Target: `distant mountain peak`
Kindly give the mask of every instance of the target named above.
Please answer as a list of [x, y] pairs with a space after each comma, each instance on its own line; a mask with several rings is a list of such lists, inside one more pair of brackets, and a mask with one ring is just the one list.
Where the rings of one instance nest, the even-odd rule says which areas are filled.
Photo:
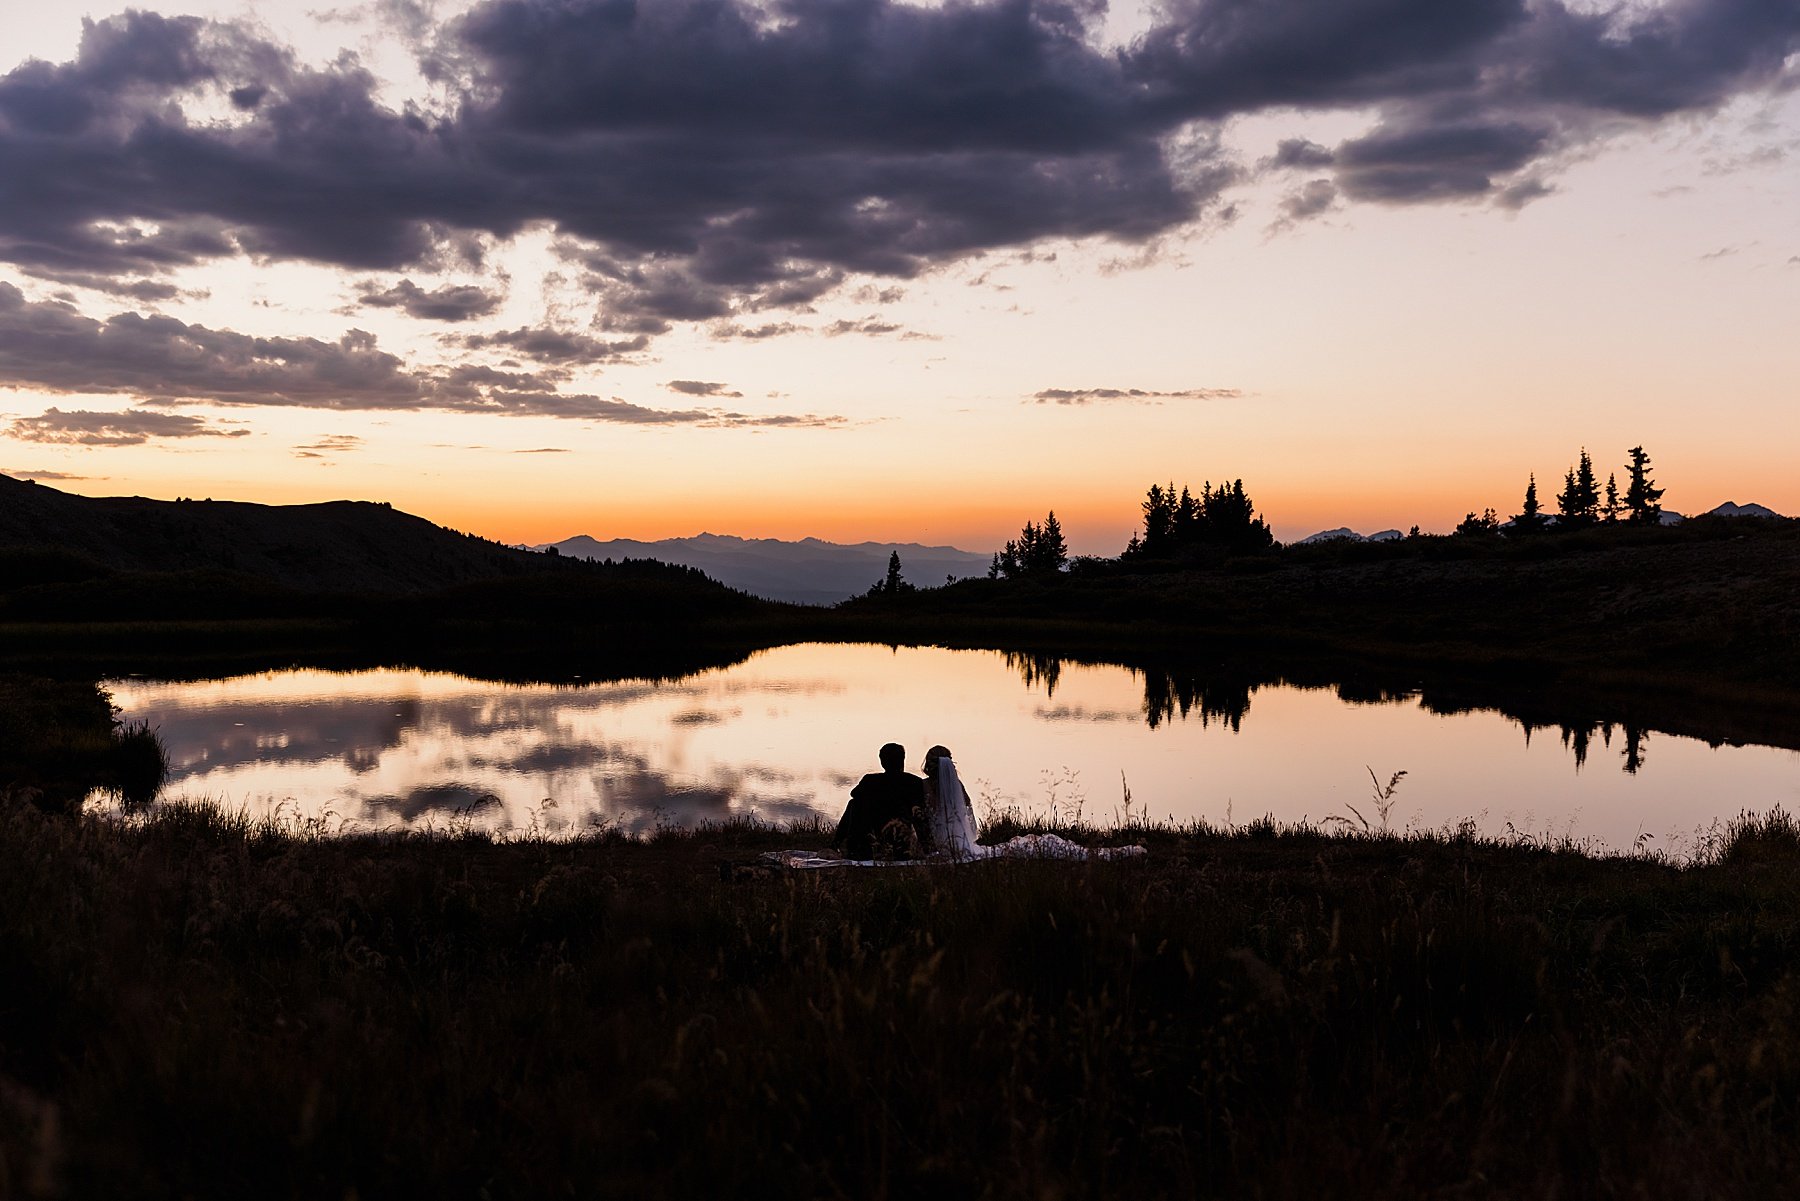
[[1332, 541], [1383, 542], [1401, 539], [1405, 536], [1399, 529], [1385, 529], [1366, 535], [1361, 534], [1347, 527], [1337, 528], [1318, 532], [1300, 540], [1296, 545], [1312, 544]]
[[1773, 518], [1781, 518], [1782, 515], [1758, 503], [1738, 505], [1731, 501], [1727, 501], [1708, 511], [1702, 516]]
[[727, 586], [767, 599], [812, 604], [832, 604], [863, 593], [884, 576], [891, 553], [900, 555], [903, 579], [918, 586], [939, 586], [949, 579], [985, 575], [992, 557], [949, 547], [930, 547], [912, 543], [865, 542], [846, 546], [810, 536], [797, 541], [706, 534], [647, 542], [625, 539], [602, 541], [583, 534], [534, 549], [556, 548], [559, 554], [582, 558], [649, 558], [698, 569]]

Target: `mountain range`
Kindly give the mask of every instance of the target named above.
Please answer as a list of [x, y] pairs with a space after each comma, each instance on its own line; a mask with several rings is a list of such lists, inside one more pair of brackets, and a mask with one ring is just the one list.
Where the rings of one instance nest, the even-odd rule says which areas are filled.
[[[1298, 540], [1294, 545], [1305, 545], [1338, 540], [1364, 542], [1378, 542], [1403, 538], [1401, 531], [1393, 529], [1362, 535], [1346, 526], [1319, 532]], [[1698, 516], [1707, 517], [1743, 517], [1780, 519], [1784, 516], [1758, 503], [1740, 505], [1727, 501]], [[1664, 511], [1661, 524], [1672, 525], [1688, 519], [1681, 514], [1670, 511]], [[1545, 519], [1553, 526], [1557, 520], [1554, 513], [1545, 513]], [[1511, 525], [1510, 520], [1502, 526]]]
[[767, 599], [808, 604], [832, 604], [865, 592], [885, 576], [891, 554], [899, 554], [903, 579], [917, 586], [938, 586], [947, 579], [986, 575], [992, 557], [945, 546], [868, 542], [846, 545], [810, 538], [794, 541], [755, 539], [705, 533], [696, 536], [647, 542], [625, 539], [600, 541], [584, 534], [533, 548], [539, 550], [555, 549], [559, 555], [590, 559], [650, 559], [695, 568], [725, 585]]

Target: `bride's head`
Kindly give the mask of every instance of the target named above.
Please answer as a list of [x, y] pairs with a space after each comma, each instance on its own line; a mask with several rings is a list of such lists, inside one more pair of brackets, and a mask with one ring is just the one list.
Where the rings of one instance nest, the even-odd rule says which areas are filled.
[[929, 777], [935, 777], [939, 761], [952, 758], [950, 751], [942, 745], [935, 745], [926, 752], [923, 767], [924, 773]]

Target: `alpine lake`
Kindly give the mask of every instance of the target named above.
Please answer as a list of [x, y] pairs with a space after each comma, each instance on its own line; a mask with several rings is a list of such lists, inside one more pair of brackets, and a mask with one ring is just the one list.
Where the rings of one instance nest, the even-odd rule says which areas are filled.
[[159, 800], [204, 800], [297, 830], [328, 834], [406, 829], [565, 837], [609, 826], [637, 833], [746, 818], [772, 822], [835, 817], [884, 742], [902, 742], [913, 771], [934, 743], [950, 747], [982, 820], [1001, 814], [1102, 826], [1135, 820], [1239, 826], [1264, 817], [1360, 830], [1445, 829], [1469, 822], [1485, 834], [1578, 843], [1597, 850], [1659, 849], [1677, 855], [1741, 811], [1800, 810], [1800, 751], [1707, 741], [1602, 721], [1547, 726], [1491, 708], [1445, 709], [1418, 692], [1239, 681], [988, 651], [813, 642], [760, 651], [734, 664], [673, 678], [516, 684], [413, 669], [275, 671], [188, 682], [125, 678], [105, 682], [124, 721], [149, 723], [167, 745], [172, 770]]

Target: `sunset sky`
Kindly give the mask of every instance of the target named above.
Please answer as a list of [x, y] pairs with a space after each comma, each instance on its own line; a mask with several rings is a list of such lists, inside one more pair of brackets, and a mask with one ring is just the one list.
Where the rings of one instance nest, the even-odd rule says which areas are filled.
[[362, 497], [508, 542], [698, 534], [919, 541], [985, 551], [1054, 507], [1078, 552], [1117, 554], [1150, 482], [1240, 478], [1281, 539], [1337, 525], [1446, 531], [1471, 508], [1515, 512], [1530, 470], [1550, 496], [1584, 445], [1604, 478], [1642, 442], [1671, 509], [1693, 513], [1731, 499], [1800, 514], [1800, 10], [1794, 0], [1178, 0], [1108, 9], [1104, 0], [907, 5], [876, 0], [380, 0], [191, 0], [165, 9], [0, 1], [0, 468], [88, 495], [204, 496], [283, 503]]

